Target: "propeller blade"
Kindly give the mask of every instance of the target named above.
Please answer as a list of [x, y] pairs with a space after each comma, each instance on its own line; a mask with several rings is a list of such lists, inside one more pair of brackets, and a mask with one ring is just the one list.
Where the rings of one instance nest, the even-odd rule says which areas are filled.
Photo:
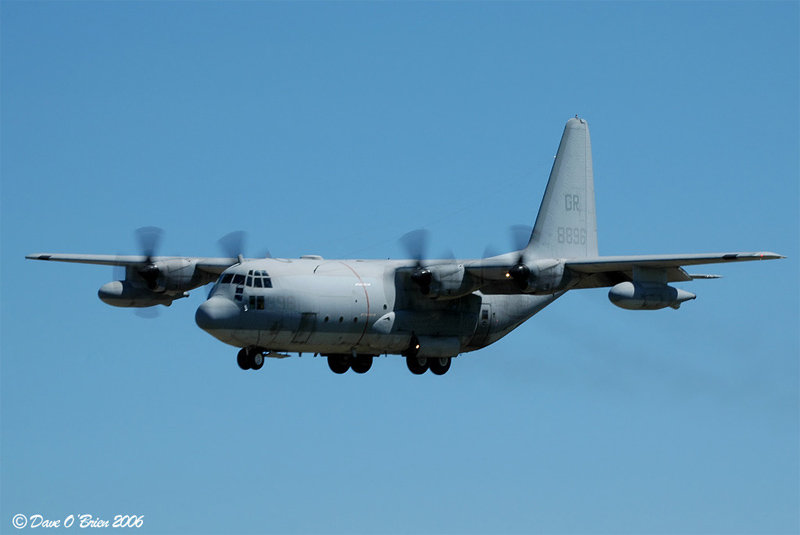
[[242, 231], [234, 231], [220, 238], [217, 243], [226, 256], [230, 258], [237, 258], [240, 254], [244, 255], [245, 250], [246, 232]]
[[139, 308], [135, 309], [135, 314], [139, 317], [145, 319], [154, 319], [160, 316], [160, 311], [158, 306], [151, 306], [153, 307]]
[[410, 232], [401, 237], [399, 240], [406, 250], [409, 258], [416, 260], [418, 264], [421, 264], [423, 259], [425, 258], [429, 236], [429, 231], [423, 229], [419, 229]]
[[136, 230], [135, 234], [139, 244], [141, 253], [148, 258], [148, 264], [151, 258], [155, 256], [163, 236], [163, 231], [160, 227], [143, 227]]
[[[125, 266], [119, 265], [113, 265], [112, 270], [113, 280], [117, 280], [121, 281], [127, 279], [127, 271]], [[123, 255], [119, 254], [118, 257]]]
[[512, 225], [509, 229], [513, 250], [519, 251], [527, 247], [531, 237], [532, 229], [530, 226], [522, 225]]
[[158, 227], [151, 226], [149, 227], [142, 227], [136, 230], [135, 233], [142, 255], [146, 257], [146, 264], [136, 271], [146, 283], [149, 290], [155, 290], [157, 287], [157, 282], [160, 275], [160, 270], [151, 260], [155, 256], [163, 236], [163, 230]]

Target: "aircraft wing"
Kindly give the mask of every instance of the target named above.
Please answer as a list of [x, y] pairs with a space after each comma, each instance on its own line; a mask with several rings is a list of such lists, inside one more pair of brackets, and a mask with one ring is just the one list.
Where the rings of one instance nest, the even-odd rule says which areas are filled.
[[48, 261], [117, 266], [138, 266], [151, 263], [174, 260], [186, 260], [195, 263], [197, 268], [208, 273], [219, 274], [229, 267], [240, 262], [239, 258], [212, 258], [167, 256], [147, 257], [143, 255], [103, 255], [81, 254], [55, 254], [39, 253], [26, 256], [27, 259]]
[[[545, 260], [546, 265], [563, 262], [566, 269], [578, 279], [574, 286], [569, 286], [574, 289], [604, 287], [610, 287], [622, 282], [633, 280], [634, 268], [664, 269], [666, 273], [667, 282], [683, 282], [698, 279], [719, 278], [715, 275], [699, 275], [687, 273], [682, 267], [686, 266], [786, 258], [784, 256], [769, 252], [737, 252], [726, 253], [667, 255], [604, 256], [559, 260]], [[514, 294], [521, 293], [518, 287], [509, 277], [509, 271], [521, 258], [518, 252], [475, 262], [466, 266], [468, 271], [475, 277], [483, 281], [482, 292], [487, 293]], [[533, 260], [538, 263], [543, 260]]]
[[565, 261], [565, 266], [570, 272], [582, 275], [581, 280], [575, 288], [588, 288], [612, 286], [621, 282], [633, 280], [633, 268], [663, 269], [667, 272], [667, 282], [676, 282], [689, 281], [700, 278], [718, 278], [714, 275], [692, 275], [683, 270], [685, 266], [777, 259], [786, 257], [770, 252], [739, 252], [733, 253], [692, 254], [680, 255], [655, 255], [613, 256], [573, 259]]

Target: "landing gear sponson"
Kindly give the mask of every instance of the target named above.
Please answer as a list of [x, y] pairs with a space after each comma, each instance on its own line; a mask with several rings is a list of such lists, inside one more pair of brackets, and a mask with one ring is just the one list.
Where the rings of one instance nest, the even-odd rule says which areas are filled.
[[[363, 374], [370, 370], [375, 356], [370, 355], [330, 354], [322, 356], [327, 358], [329, 367], [335, 374], [343, 374], [352, 369], [356, 374]], [[406, 359], [408, 369], [415, 375], [421, 375], [429, 370], [436, 375], [444, 375], [451, 367], [451, 357], [428, 358], [409, 355]], [[237, 363], [242, 370], [260, 370], [264, 363], [264, 351], [259, 348], [243, 348], [238, 352]]]

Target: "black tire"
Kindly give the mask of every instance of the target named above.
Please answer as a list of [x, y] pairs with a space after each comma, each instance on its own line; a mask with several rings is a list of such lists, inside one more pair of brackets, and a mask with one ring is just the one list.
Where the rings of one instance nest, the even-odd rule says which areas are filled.
[[429, 365], [431, 372], [437, 375], [444, 375], [450, 369], [451, 363], [451, 358], [447, 357], [441, 357], [437, 358], [429, 359]]
[[371, 368], [373, 361], [373, 356], [369, 355], [359, 355], [354, 359], [352, 359], [351, 363], [351, 367], [354, 372], [360, 374], [366, 373]]
[[251, 369], [251, 363], [250, 358], [248, 352], [246, 348], [242, 348], [239, 352], [237, 356], [237, 363], [242, 370], [247, 370]]
[[264, 363], [265, 359], [262, 352], [255, 349], [250, 356], [251, 369], [256, 370], [260, 370]]
[[406, 360], [408, 368], [413, 374], [419, 375], [424, 374], [428, 370], [429, 366], [428, 359], [424, 357], [408, 356]]
[[336, 354], [334, 355], [328, 355], [327, 358], [329, 367], [334, 373], [339, 374], [343, 374], [347, 372], [350, 368], [350, 357], [347, 355]]

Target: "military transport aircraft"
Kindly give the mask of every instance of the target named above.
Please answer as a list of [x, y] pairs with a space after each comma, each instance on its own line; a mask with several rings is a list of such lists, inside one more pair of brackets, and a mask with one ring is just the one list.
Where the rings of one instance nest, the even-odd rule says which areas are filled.
[[[169, 306], [175, 300], [188, 296], [188, 291], [216, 281], [206, 301], [196, 310], [196, 325], [223, 342], [240, 349], [237, 361], [242, 370], [262, 368], [265, 357], [285, 358], [289, 352], [322, 354], [334, 373], [367, 373], [376, 355], [393, 354], [403, 355], [412, 374], [447, 373], [452, 359], [462, 353], [478, 350], [500, 339], [570, 290], [610, 286], [608, 297], [615, 306], [632, 310], [676, 309], [696, 295], [668, 284], [717, 277], [688, 274], [682, 266], [784, 258], [770, 252], [599, 257], [590, 137], [586, 120], [575, 118], [567, 122], [528, 244], [513, 253], [473, 260], [427, 260], [418, 252], [410, 260], [332, 260], [310, 255], [295, 259], [229, 257], [211, 258], [155, 256], [151, 240], [141, 256], [34, 254], [27, 259], [124, 266], [125, 278], [105, 285], [97, 293], [106, 304], [119, 307]], [[414, 249], [423, 237], [413, 232], [405, 238]]]

